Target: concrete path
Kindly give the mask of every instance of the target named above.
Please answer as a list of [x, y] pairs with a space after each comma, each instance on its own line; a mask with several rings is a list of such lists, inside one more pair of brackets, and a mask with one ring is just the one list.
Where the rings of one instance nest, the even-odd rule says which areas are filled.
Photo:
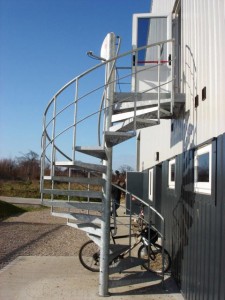
[[[66, 300], [70, 299], [87, 300], [93, 300], [101, 298], [98, 294], [98, 281], [99, 283], [98, 273], [93, 273], [83, 268], [79, 261], [78, 257], [55, 257], [43, 256], [39, 257], [35, 256], [20, 256], [9, 265], [0, 271], [0, 299], [3, 300], [54, 300]], [[110, 289], [110, 295], [112, 299], [118, 299], [122, 300], [135, 299], [162, 300], [166, 299], [175, 300], [183, 300], [182, 296], [177, 289], [175, 284], [171, 278], [165, 279], [165, 289], [163, 289], [159, 280], [143, 284]]]
[[0, 196], [0, 200], [10, 203], [15, 204], [22, 204], [31, 205], [29, 204], [34, 205], [41, 205], [41, 199], [31, 198], [14, 197]]
[[[81, 265], [77, 256], [24, 256], [20, 256], [0, 271], [0, 300], [66, 300], [70, 299], [87, 300], [93, 300], [102, 298], [98, 294], [99, 274], [90, 272]], [[151, 281], [145, 283], [119, 287], [109, 289], [111, 298], [117, 300], [144, 299], [153, 300], [184, 300], [173, 279], [169, 276], [165, 276], [165, 285], [163, 290], [160, 278], [152, 276], [150, 272]], [[16, 204], [30, 204], [41, 205], [40, 199], [9, 197], [0, 196], [0, 200]]]

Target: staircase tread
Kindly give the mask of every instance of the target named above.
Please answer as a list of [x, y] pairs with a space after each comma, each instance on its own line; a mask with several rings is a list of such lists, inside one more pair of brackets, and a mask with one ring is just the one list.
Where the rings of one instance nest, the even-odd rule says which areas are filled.
[[[130, 99], [135, 99], [136, 96], [137, 98], [137, 102], [140, 101], [147, 101], [151, 100], [158, 99], [158, 93], [156, 92], [136, 92], [138, 93], [132, 92], [115, 92], [114, 95], [114, 102], [116, 103], [120, 101], [123, 102], [129, 102], [133, 101]], [[184, 103], [185, 101], [185, 93], [174, 93], [174, 99], [175, 103]], [[167, 92], [160, 92], [160, 99], [167, 99], [171, 98], [171, 92], [169, 91]]]
[[44, 189], [43, 188], [42, 193], [47, 194], [57, 195], [74, 196], [80, 197], [93, 198], [97, 198], [102, 199], [103, 195], [104, 194], [100, 191], [88, 190], [71, 190], [53, 189]]
[[99, 146], [76, 146], [75, 149], [76, 151], [92, 156], [102, 159], [106, 159], [107, 158], [105, 149], [103, 148], [105, 147]]
[[45, 180], [49, 180], [61, 182], [79, 183], [95, 185], [100, 185], [104, 184], [105, 180], [101, 177], [77, 177], [59, 176], [44, 176], [43, 179]]
[[[129, 111], [131, 112], [125, 112], [114, 114], [112, 117], [112, 122], [120, 122], [127, 119], [132, 118], [135, 116], [135, 112], [133, 111]], [[140, 116], [146, 114], [154, 112], [158, 110], [158, 108], [156, 105], [155, 107], [139, 109], [140, 110], [136, 110], [136, 116]]]
[[136, 135], [135, 131], [129, 132], [120, 132], [106, 131], [105, 133], [106, 135], [117, 136], [132, 136], [132, 137]]
[[83, 221], [94, 223], [92, 224], [100, 223], [102, 219], [103, 218], [99, 215], [95, 215], [82, 213], [77, 213], [59, 212], [52, 212], [52, 215], [57, 217], [61, 217], [78, 221], [79, 222], [85, 222]]
[[55, 164], [56, 166], [67, 167], [81, 169], [93, 170], [97, 172], [100, 172], [105, 173], [106, 171], [106, 166], [99, 164], [88, 163], [77, 161], [56, 161]]
[[85, 223], [87, 224], [81, 223], [73, 223], [67, 222], [67, 226], [68, 225], [72, 227], [76, 228], [85, 232], [88, 234], [89, 234], [100, 237], [102, 232], [100, 227], [95, 224], [91, 223]]
[[[122, 102], [129, 101], [127, 102], [133, 101], [130, 99], [137, 99], [137, 103], [139, 101], [144, 101], [157, 100], [158, 98], [158, 93], [156, 92], [119, 92], [115, 92], [114, 101], [115, 102], [124, 101]], [[169, 92], [160, 92], [160, 98], [163, 99], [167, 99], [171, 97], [171, 93]]]
[[42, 202], [43, 205], [48, 206], [56, 207], [61, 208], [67, 208], [65, 209], [72, 208], [89, 210], [98, 211], [102, 211], [102, 204], [101, 202], [97, 202], [77, 201], [70, 201], [58, 200], [44, 199]]
[[129, 249], [131, 247], [128, 245], [114, 244], [110, 244], [109, 248], [112, 252], [111, 254], [110, 252], [109, 258], [109, 262], [113, 261], [114, 259], [125, 251]]
[[112, 131], [109, 131], [105, 132], [105, 140], [107, 144], [108, 145], [112, 147], [127, 140], [136, 136], [136, 132], [134, 131], [126, 132]]
[[121, 273], [122, 271], [130, 269], [135, 267], [140, 266], [145, 262], [146, 262], [146, 260], [136, 257], [130, 256], [119, 260], [116, 264], [114, 264], [110, 267], [109, 272], [111, 274], [117, 273]]
[[88, 227], [96, 229], [100, 229], [102, 228], [98, 225], [93, 223], [88, 222], [90, 223], [77, 223], [77, 225], [79, 228], [83, 228]]

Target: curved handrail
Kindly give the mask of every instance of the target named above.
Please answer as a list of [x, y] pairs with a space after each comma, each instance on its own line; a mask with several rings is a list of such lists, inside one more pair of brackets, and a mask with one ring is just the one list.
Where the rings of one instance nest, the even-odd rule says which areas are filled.
[[[77, 88], [79, 80], [83, 77], [97, 69], [105, 65], [110, 62], [114, 61], [114, 65], [111, 71], [112, 72], [115, 65], [116, 61], [122, 58], [131, 54], [136, 55], [139, 51], [153, 47], [157, 46], [161, 46], [167, 43], [174, 42], [174, 39], [167, 40], [148, 45], [133, 49], [122, 54], [118, 55], [120, 44], [117, 50], [116, 56], [108, 60], [102, 62], [96, 65], [77, 76], [71, 80], [60, 89], [53, 97], [49, 102], [44, 112], [43, 125], [43, 132], [42, 137], [46, 136], [45, 137], [49, 143], [45, 144], [43, 151], [41, 156], [45, 156], [45, 151], [50, 144], [53, 144], [54, 148], [61, 154], [66, 158], [71, 160], [63, 151], [59, 149], [55, 143], [56, 138], [58, 137], [71, 128], [75, 126], [79, 123], [98, 113], [99, 114], [98, 127], [98, 140], [100, 145], [100, 126], [101, 114], [104, 110], [103, 106], [104, 98], [104, 92], [101, 100], [100, 109], [90, 114], [77, 122], [75, 122], [70, 126], [66, 128], [58, 134], [52, 137], [48, 133], [47, 129], [49, 125], [55, 122], [56, 117], [73, 105], [77, 103], [82, 99], [95, 92], [99, 90], [108, 84], [112, 83], [110, 80], [110, 75], [108, 82], [98, 87], [79, 97], [64, 107], [59, 111], [49, 120], [46, 125], [46, 117], [50, 108], [60, 94], [70, 86], [75, 83]], [[128, 75], [126, 75], [130, 77], [138, 73], [148, 69], [155, 68], [163, 63], [159, 63], [159, 64], [142, 69], [142, 71], [136, 70]], [[164, 85], [169, 83], [169, 81], [160, 85], [160, 87]], [[152, 89], [146, 89], [143, 93], [150, 91]], [[119, 79], [116, 79], [112, 82], [115, 82]], [[156, 87], [151, 88], [155, 89]]]
[[[164, 281], [164, 252], [165, 246], [164, 248], [165, 234], [165, 219], [153, 206], [146, 202], [142, 199], [133, 193], [132, 193], [118, 185], [112, 183], [112, 187], [113, 186], [119, 189], [127, 195], [129, 195], [130, 205], [130, 209], [127, 209], [127, 206], [125, 210], [129, 211], [129, 220], [130, 218], [129, 228], [130, 232], [129, 233], [129, 244], [131, 248], [131, 231], [132, 225], [131, 227], [132, 215], [132, 199], [134, 196], [135, 200], [141, 202], [144, 206], [148, 208], [148, 210], [153, 212], [161, 219], [162, 231], [161, 233], [156, 227], [154, 227], [152, 228], [157, 230], [157, 232], [161, 238], [162, 254], [162, 284]], [[113, 235], [116, 235], [117, 231], [117, 227], [116, 218], [114, 215], [114, 231]], [[151, 220], [149, 220], [149, 221], [145, 219], [145, 223], [146, 221], [147, 225], [152, 226], [151, 224]], [[149, 243], [150, 245], [151, 235], [150, 237], [150, 232], [149, 230], [148, 237]]]
[[63, 89], [64, 91], [65, 89], [76, 81], [90, 73], [98, 68], [99, 68], [105, 65], [110, 62], [115, 61], [130, 54], [139, 52], [139, 51], [150, 48], [155, 47], [155, 46], [171, 42], [174, 42], [174, 39], [171, 39], [155, 43], [137, 48], [131, 50], [112, 58], [102, 62], [91, 68], [85, 71], [79, 75], [74, 78], [63, 86], [53, 97], [49, 102], [44, 113], [45, 115], [50, 106], [54, 101], [55, 97], [62, 93]]

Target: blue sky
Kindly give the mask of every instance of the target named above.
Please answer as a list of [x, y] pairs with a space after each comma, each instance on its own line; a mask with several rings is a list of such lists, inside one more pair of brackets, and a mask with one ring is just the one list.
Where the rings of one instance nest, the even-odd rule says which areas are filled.
[[[82, 72], [93, 66], [96, 62], [87, 57], [86, 53], [89, 49], [99, 55], [102, 42], [108, 32], [113, 32], [122, 38], [121, 53], [131, 49], [132, 14], [149, 12], [150, 0], [24, 0], [0, 0], [0, 158], [14, 158], [32, 150], [40, 155], [41, 151], [40, 143], [42, 130], [42, 117], [47, 104], [52, 97], [63, 85]], [[121, 145], [115, 152], [115, 169], [124, 163], [135, 167], [135, 142], [131, 141], [132, 147], [128, 144]]]

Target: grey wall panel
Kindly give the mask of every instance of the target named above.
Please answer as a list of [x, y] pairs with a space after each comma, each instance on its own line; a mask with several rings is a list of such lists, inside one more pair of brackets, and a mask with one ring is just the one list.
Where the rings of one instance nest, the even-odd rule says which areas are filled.
[[[139, 172], [127, 172], [127, 190], [131, 193], [142, 199], [143, 199], [143, 182], [144, 174]], [[126, 203], [126, 207], [129, 211], [130, 210], [130, 206], [132, 206], [131, 209], [132, 213], [140, 214], [140, 205], [135, 201], [130, 202], [130, 200], [129, 196], [127, 196]]]
[[224, 257], [225, 249], [225, 166], [225, 133], [212, 142], [213, 148], [213, 183], [212, 195], [194, 194], [193, 178], [194, 170], [193, 150], [184, 153], [176, 157], [176, 185], [175, 190], [168, 189], [168, 161], [163, 162], [161, 167], [162, 173], [159, 186], [161, 185], [161, 193], [160, 202], [156, 202], [156, 206], [164, 216], [166, 221], [166, 242], [165, 246], [172, 256], [173, 261], [172, 272], [176, 279], [184, 294], [186, 299], [225, 299], [224, 289], [225, 275], [225, 259]]

